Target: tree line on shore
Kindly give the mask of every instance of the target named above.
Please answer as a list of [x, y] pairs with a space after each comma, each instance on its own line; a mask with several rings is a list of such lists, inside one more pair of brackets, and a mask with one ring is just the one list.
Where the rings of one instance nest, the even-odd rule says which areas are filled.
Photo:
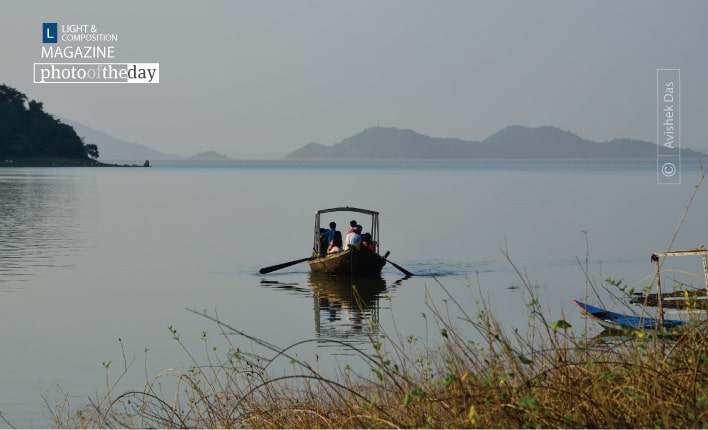
[[60, 121], [44, 111], [43, 103], [35, 100], [30, 100], [24, 93], [4, 84], [0, 84], [0, 161], [8, 160], [39, 158], [57, 158], [87, 160], [97, 159], [99, 155], [97, 146], [93, 144], [85, 144], [72, 127]]

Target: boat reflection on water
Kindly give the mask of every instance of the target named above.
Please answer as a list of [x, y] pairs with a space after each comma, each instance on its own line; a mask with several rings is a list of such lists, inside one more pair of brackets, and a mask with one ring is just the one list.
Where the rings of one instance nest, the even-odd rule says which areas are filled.
[[372, 322], [376, 327], [379, 317], [379, 301], [387, 289], [385, 280], [380, 277], [347, 277], [335, 276], [321, 273], [311, 272], [308, 277], [308, 282], [312, 289], [314, 301], [315, 327], [315, 333], [317, 337], [328, 338], [347, 338], [367, 333], [364, 327], [370, 327]]
[[265, 287], [280, 290], [289, 294], [311, 298], [314, 303], [312, 309], [314, 313], [315, 336], [325, 343], [326, 339], [333, 339], [366, 343], [370, 342], [369, 336], [377, 331], [379, 320], [380, 302], [381, 298], [391, 294], [393, 289], [400, 285], [403, 280], [396, 280], [388, 286], [386, 280], [379, 276], [371, 277], [346, 277], [314, 272], [310, 272], [307, 276], [306, 280], [309, 287], [290, 282], [275, 280], [261, 279], [261, 285]]

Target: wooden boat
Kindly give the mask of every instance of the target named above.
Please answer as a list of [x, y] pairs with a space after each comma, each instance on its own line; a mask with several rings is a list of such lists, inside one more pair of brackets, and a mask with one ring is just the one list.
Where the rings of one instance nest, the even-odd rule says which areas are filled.
[[[313, 255], [307, 260], [312, 272], [352, 276], [372, 276], [379, 275], [386, 262], [385, 257], [379, 255], [379, 231], [378, 212], [370, 210], [350, 207], [335, 207], [337, 208], [323, 209], [315, 212]], [[360, 245], [336, 253], [326, 254], [326, 249], [322, 249], [323, 245], [320, 240], [321, 228], [321, 215], [337, 212], [347, 212], [368, 215], [371, 220], [370, 230], [364, 230], [370, 232], [375, 243], [375, 251]]]
[[662, 293], [660, 298], [657, 293], [644, 294], [646, 293], [635, 293], [630, 298], [630, 303], [635, 304], [649, 306], [658, 306], [659, 299], [661, 299], [663, 308], [680, 309], [708, 309], [708, 297], [705, 291], [695, 290], [679, 290], [667, 293]]
[[679, 327], [685, 324], [683, 320], [675, 320], [659, 319], [622, 314], [597, 307], [575, 300], [572, 302], [586, 313], [585, 314], [592, 318], [602, 326], [609, 329], [616, 330], [633, 329], [643, 331], [658, 331], [662, 328], [670, 329]]
[[308, 263], [313, 272], [339, 275], [358, 276], [368, 276], [379, 275], [386, 262], [384, 258], [377, 253], [370, 251], [368, 248], [358, 245], [347, 250], [322, 256], [314, 256]]
[[[379, 233], [378, 212], [370, 210], [350, 207], [338, 207], [329, 209], [323, 209], [315, 212], [315, 221], [313, 251], [311, 256], [287, 262], [261, 268], [258, 273], [266, 274], [307, 261], [310, 266], [312, 272], [336, 275], [355, 276], [379, 276], [385, 264], [389, 263], [408, 277], [415, 275], [394, 262], [387, 260], [388, 250], [384, 256], [379, 255]], [[370, 230], [364, 232], [371, 234], [371, 241], [369, 246], [357, 245], [343, 251], [327, 254], [327, 246], [326, 239], [322, 242], [322, 234], [325, 229], [321, 229], [320, 222], [321, 215], [336, 212], [346, 212], [369, 215], [371, 219], [371, 225]]]

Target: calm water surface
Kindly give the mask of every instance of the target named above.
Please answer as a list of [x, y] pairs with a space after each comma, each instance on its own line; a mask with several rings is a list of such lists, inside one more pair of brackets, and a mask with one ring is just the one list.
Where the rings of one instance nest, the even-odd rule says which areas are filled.
[[[366, 348], [369, 319], [376, 319], [384, 330], [422, 337], [435, 332], [428, 304], [445, 305], [440, 283], [473, 315], [480, 296], [489, 300], [498, 318], [511, 328], [525, 328], [527, 294], [501, 249], [507, 247], [515, 264], [530, 277], [552, 318], [565, 318], [581, 331], [585, 323], [570, 301], [585, 295], [585, 279], [577, 260], [585, 261], [587, 236], [593, 279], [620, 278], [631, 285], [652, 273], [649, 254], [666, 249], [699, 174], [696, 168], [684, 167], [683, 185], [656, 185], [655, 163], [545, 162], [521, 163], [429, 162], [347, 163], [243, 162], [199, 165], [171, 164], [145, 169], [0, 169], [0, 340], [0, 412], [17, 427], [53, 425], [41, 395], [55, 396], [59, 385], [76, 407], [104, 390], [106, 373], [103, 363], [111, 362], [110, 378], [118, 377], [125, 361], [135, 361], [118, 389], [141, 389], [146, 379], [169, 367], [185, 369], [191, 364], [167, 328], [176, 327], [183, 342], [200, 357], [202, 331], [218, 347], [224, 344], [216, 326], [186, 308], [215, 314], [232, 326], [281, 347], [310, 338], [346, 340]], [[305, 263], [266, 275], [258, 275], [258, 268], [309, 256], [314, 210], [334, 206], [356, 206], [380, 211], [381, 249], [391, 251], [390, 259], [420, 276], [404, 280], [395, 268], [387, 266], [378, 280], [353, 282], [374, 291], [363, 298], [369, 307], [363, 314], [353, 311], [349, 282], [312, 277]], [[706, 245], [705, 216], [708, 211], [708, 190], [701, 188], [674, 245], [674, 250]], [[346, 349], [321, 340], [297, 351], [299, 357], [329, 367], [356, 359]], [[700, 260], [676, 263], [678, 267], [700, 273]], [[243, 339], [231, 339], [245, 349], [258, 349]], [[349, 218], [333, 219], [344, 230]]]

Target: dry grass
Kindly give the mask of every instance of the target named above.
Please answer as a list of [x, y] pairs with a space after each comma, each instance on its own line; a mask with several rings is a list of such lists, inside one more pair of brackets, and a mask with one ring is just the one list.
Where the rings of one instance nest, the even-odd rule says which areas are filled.
[[[142, 390], [126, 392], [115, 397], [109, 385], [103, 398], [72, 412], [67, 404], [51, 407], [58, 427], [261, 428], [458, 428], [465, 427], [498, 428], [554, 427], [567, 428], [670, 428], [703, 427], [708, 421], [708, 336], [702, 326], [691, 327], [672, 340], [628, 333], [610, 342], [577, 337], [565, 321], [546, 321], [535, 296], [529, 306], [530, 330], [523, 336], [516, 332], [510, 335], [491, 316], [482, 301], [476, 315], [471, 318], [449, 293], [442, 309], [429, 302], [442, 347], [419, 350], [411, 338], [389, 337], [379, 327], [373, 331], [371, 353], [352, 348], [372, 371], [364, 374], [346, 368], [329, 377], [289, 353], [295, 345], [281, 349], [245, 334], [213, 316], [200, 314], [216, 323], [226, 339], [245, 338], [274, 352], [269, 358], [243, 353], [232, 343], [229, 352], [219, 353], [203, 339], [208, 356], [207, 363], [196, 363], [187, 373], [169, 369], [149, 380]], [[269, 364], [276, 358], [292, 360], [292, 372], [278, 377], [269, 376]], [[466, 329], [454, 328], [447, 317], [452, 309], [463, 316]], [[476, 341], [470, 341], [468, 328], [474, 329]], [[181, 343], [178, 332], [172, 331], [175, 340]], [[446, 293], [445, 286], [436, 285]]]

